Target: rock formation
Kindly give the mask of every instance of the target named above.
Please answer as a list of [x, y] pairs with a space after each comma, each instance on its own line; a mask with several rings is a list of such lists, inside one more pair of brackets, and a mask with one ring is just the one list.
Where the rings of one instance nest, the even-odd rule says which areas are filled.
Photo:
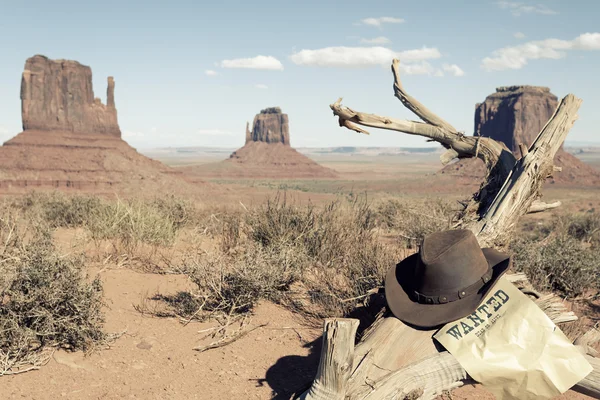
[[289, 126], [288, 115], [283, 113], [279, 107], [272, 107], [261, 110], [254, 118], [252, 131], [249, 131], [247, 125], [246, 132], [246, 143], [252, 142], [281, 143], [288, 146], [290, 145], [289, 134]]
[[262, 110], [254, 119], [252, 132], [250, 131], [248, 122], [246, 126], [246, 142], [244, 146], [231, 154], [230, 158], [220, 163], [186, 167], [182, 168], [188, 175], [199, 177], [242, 178], [333, 178], [338, 176], [335, 171], [320, 165], [308, 157], [298, 152], [290, 146], [289, 124], [287, 114], [283, 114], [279, 107], [270, 107]]
[[558, 98], [550, 92], [550, 88], [530, 86], [511, 86], [497, 88], [495, 93], [487, 97], [483, 103], [477, 104], [475, 115], [475, 134], [485, 137], [489, 137], [505, 143], [517, 158], [521, 157], [519, 144], [530, 145], [546, 123], [550, 119], [558, 105]]
[[23, 131], [0, 147], [0, 193], [21, 193], [32, 188], [72, 190], [111, 194], [115, 193], [153, 196], [158, 192], [185, 194], [198, 193], [200, 186], [191, 185], [180, 172], [161, 163], [143, 156], [121, 139], [114, 94], [115, 85], [113, 77], [108, 77], [107, 104], [103, 105], [93, 94], [91, 69], [75, 61], [59, 60], [55, 61], [39, 55], [28, 59], [23, 73], [21, 90]]
[[90, 133], [103, 134], [120, 137], [121, 133], [118, 124], [114, 96], [115, 83], [112, 77], [108, 77], [107, 105], [103, 105], [99, 99], [94, 97], [92, 86], [92, 72], [90, 67], [82, 65], [76, 61], [64, 60], [51, 60], [44, 56], [37, 55], [26, 60], [21, 84], [22, 118], [24, 130], [57, 131], [55, 130], [77, 133]]
[[[518, 159], [522, 156], [518, 145], [523, 144], [529, 147], [551, 117], [558, 105], [558, 98], [551, 93], [549, 88], [532, 86], [510, 86], [497, 88], [495, 93], [488, 96], [484, 102], [476, 105], [475, 118], [475, 135], [492, 138], [505, 143], [507, 147]], [[555, 157], [555, 165], [562, 168], [561, 172], [555, 173], [553, 177], [549, 178], [550, 183], [560, 183], [577, 184], [583, 186], [600, 184], [600, 172], [560, 148]], [[468, 177], [480, 180], [485, 173], [485, 167], [479, 159], [465, 159], [449, 165], [443, 168], [439, 173]]]

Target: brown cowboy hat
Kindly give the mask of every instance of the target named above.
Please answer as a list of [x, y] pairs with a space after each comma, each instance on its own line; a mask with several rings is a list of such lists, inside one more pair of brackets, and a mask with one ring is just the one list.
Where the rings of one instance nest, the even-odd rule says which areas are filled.
[[385, 282], [385, 294], [389, 308], [396, 317], [410, 325], [422, 328], [433, 328], [461, 318], [473, 312], [497, 280], [512, 265], [510, 256], [491, 248], [480, 248], [475, 235], [469, 230], [449, 230], [431, 234], [425, 237], [419, 252], [408, 257], [389, 270]]

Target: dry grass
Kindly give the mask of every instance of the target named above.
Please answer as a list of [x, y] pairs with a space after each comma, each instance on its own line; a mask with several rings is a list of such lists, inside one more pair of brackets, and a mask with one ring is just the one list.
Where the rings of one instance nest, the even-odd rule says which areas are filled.
[[451, 228], [453, 219], [456, 213], [460, 209], [458, 203], [449, 201], [444, 199], [426, 199], [420, 202], [392, 199], [380, 203], [377, 208], [377, 215], [378, 223], [392, 235], [398, 235], [408, 248], [416, 248], [426, 235], [434, 232]]
[[[199, 210], [189, 203], [170, 197], [151, 200], [108, 200], [85, 196], [69, 197], [57, 194], [36, 194], [13, 199], [0, 206], [0, 361], [0, 375], [43, 363], [47, 358], [46, 350], [58, 347], [87, 350], [108, 340], [102, 329], [102, 289], [99, 279], [87, 279], [84, 270], [84, 256], [61, 257], [51, 242], [52, 230], [58, 228], [80, 228], [97, 247], [109, 245], [111, 256], [141, 259], [145, 265], [158, 262], [164, 248], [173, 251], [163, 261], [168, 265], [178, 259], [177, 271], [187, 274], [196, 289], [173, 294], [157, 294], [142, 301], [137, 310], [160, 316], [177, 316], [184, 322], [216, 318], [224, 327], [250, 313], [259, 301], [268, 300], [286, 306], [308, 317], [317, 318], [348, 315], [369, 302], [382, 284], [386, 271], [415, 247], [426, 234], [451, 227], [453, 214], [459, 206], [443, 200], [389, 200], [371, 204], [363, 197], [353, 196], [321, 206], [299, 205], [283, 196], [277, 196], [258, 207], [216, 208]], [[554, 291], [569, 297], [598, 292], [600, 285], [597, 260], [600, 256], [600, 216], [594, 212], [560, 217], [544, 224], [529, 226], [511, 244], [517, 270], [525, 272], [537, 289]], [[181, 247], [182, 231], [196, 244]], [[208, 240], [215, 245], [202, 251], [197, 244]], [[87, 253], [88, 260], [98, 255]], [[391, 236], [402, 240], [389, 241]]]
[[517, 271], [525, 272], [532, 283], [538, 290], [550, 290], [571, 298], [579, 296], [590, 291], [595, 295], [600, 287], [600, 266], [598, 262], [600, 258], [600, 216], [594, 212], [589, 213], [558, 216], [548, 222], [528, 227], [513, 240], [510, 248], [515, 258], [515, 267]]
[[332, 202], [324, 207], [298, 206], [287, 201], [285, 197], [278, 196], [262, 206], [228, 218], [222, 218], [221, 246], [215, 254], [195, 256], [190, 259], [186, 267], [187, 273], [198, 288], [194, 293], [155, 297], [166, 301], [172, 308], [173, 313], [182, 317], [202, 319], [216, 315], [231, 315], [250, 311], [259, 300], [264, 299], [283, 304], [310, 316], [342, 316], [355, 308], [356, 300], [365, 298], [373, 289], [381, 286], [385, 272], [398, 259], [395, 249], [384, 244], [379, 239], [375, 213], [367, 202], [362, 200]]
[[29, 220], [55, 228], [84, 228], [88, 237], [95, 245], [100, 259], [126, 260], [130, 264], [139, 263], [144, 270], [158, 271], [168, 263], [164, 255], [174, 243], [179, 232], [186, 226], [196, 221], [197, 216], [195, 208], [189, 202], [183, 201], [172, 196], [158, 197], [153, 200], [129, 199], [106, 200], [98, 197], [82, 195], [68, 196], [58, 192], [53, 193], [33, 193], [14, 200], [10, 203], [9, 207], [25, 214]]
[[4, 208], [0, 222], [0, 314], [0, 375], [17, 373], [37, 368], [48, 359], [49, 349], [56, 348], [87, 351], [110, 339], [103, 331], [102, 288], [100, 280], [96, 278], [90, 281], [85, 274], [83, 259], [79, 257], [65, 257], [58, 254], [52, 244], [50, 232], [40, 225], [29, 226]]

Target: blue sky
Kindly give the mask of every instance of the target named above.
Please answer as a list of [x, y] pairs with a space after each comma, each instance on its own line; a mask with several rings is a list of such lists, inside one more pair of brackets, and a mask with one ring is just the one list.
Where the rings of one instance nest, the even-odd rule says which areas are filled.
[[425, 146], [424, 139], [388, 131], [372, 130], [368, 137], [338, 127], [328, 105], [343, 96], [345, 105], [357, 110], [405, 119], [416, 119], [392, 94], [391, 57], [401, 57], [404, 87], [432, 110], [468, 134], [472, 134], [474, 105], [500, 86], [522, 84], [549, 86], [559, 98], [571, 92], [584, 100], [579, 119], [569, 137], [570, 141], [600, 141], [600, 79], [597, 72], [600, 65], [600, 2], [591, 0], [479, 1], [423, 0], [367, 1], [179, 1], [36, 1], [19, 2], [0, 0], [0, 30], [0, 140], [6, 140], [21, 131], [19, 88], [25, 59], [39, 53], [54, 59], [73, 59], [92, 67], [95, 95], [105, 101], [107, 75], [116, 77], [116, 101], [123, 138], [137, 148], [176, 146], [242, 146], [246, 124], [262, 107], [279, 106], [289, 115], [292, 146], [303, 147], [336, 146]]

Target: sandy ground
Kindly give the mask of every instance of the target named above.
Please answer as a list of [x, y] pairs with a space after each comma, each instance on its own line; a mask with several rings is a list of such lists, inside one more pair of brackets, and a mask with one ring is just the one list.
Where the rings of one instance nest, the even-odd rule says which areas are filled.
[[[86, 356], [82, 352], [71, 353], [57, 350], [48, 364], [37, 371], [0, 378], [2, 399], [115, 399], [128, 398], [151, 399], [289, 399], [292, 393], [301, 391], [310, 384], [315, 374], [320, 352], [320, 329], [308, 327], [296, 316], [283, 308], [267, 302], [260, 304], [250, 322], [251, 326], [269, 323], [230, 345], [200, 353], [192, 349], [196, 346], [209, 343], [210, 339], [200, 342], [205, 334], [197, 332], [212, 327], [214, 323], [191, 323], [185, 326], [174, 318], [156, 318], [142, 315], [133, 307], [156, 292], [171, 293], [189, 286], [184, 276], [145, 274], [125, 269], [107, 269], [100, 272], [104, 284], [107, 303], [107, 332], [126, 332], [108, 348]], [[454, 392], [452, 399], [493, 399], [493, 396], [480, 387], [467, 386]], [[569, 392], [563, 399], [586, 399], [587, 397]]]
[[[197, 345], [209, 343], [211, 339], [200, 341], [205, 334], [197, 332], [212, 327], [217, 323], [191, 323], [185, 326], [174, 318], [154, 318], [140, 314], [134, 307], [156, 292], [165, 294], [188, 288], [189, 284], [183, 276], [140, 273], [124, 268], [110, 267], [99, 270], [105, 288], [107, 332], [126, 332], [108, 348], [86, 356], [81, 353], [55, 352], [48, 364], [37, 371], [0, 378], [0, 399], [115, 399], [126, 398], [159, 399], [289, 399], [292, 393], [302, 391], [314, 378], [320, 352], [320, 329], [307, 327], [298, 316], [278, 306], [268, 303], [260, 304], [250, 322], [251, 326], [269, 324], [255, 330], [231, 345], [201, 353], [193, 350]], [[373, 196], [424, 196], [422, 194], [461, 197], [475, 189], [473, 183], [458, 182], [454, 179], [428, 177], [428, 182], [435, 182], [423, 188], [423, 173], [430, 173], [440, 166], [415, 158], [403, 163], [387, 162], [324, 160], [324, 164], [339, 171], [343, 178], [336, 182], [302, 181], [291, 182], [299, 188], [290, 194], [300, 201], [322, 202], [331, 200], [340, 193], [368, 191]], [[211, 200], [223, 204], [257, 203], [276, 193], [280, 183], [274, 186], [255, 180], [249, 181], [215, 182], [222, 190]], [[567, 211], [586, 211], [600, 208], [599, 189], [577, 190], [549, 186], [546, 192], [549, 198], [562, 200]], [[467, 386], [452, 392], [452, 399], [493, 399], [492, 395], [480, 387]], [[586, 399], [586, 397], [569, 391], [562, 399]], [[532, 221], [543, 216], [534, 214]]]
[[203, 336], [198, 331], [216, 325], [212, 323], [191, 323], [185, 326], [173, 318], [162, 319], [145, 316], [134, 310], [133, 306], [140, 303], [143, 297], [156, 292], [169, 293], [186, 287], [186, 281], [182, 276], [142, 274], [125, 269], [115, 269], [102, 272], [108, 306], [106, 327], [109, 332], [127, 332], [109, 348], [86, 356], [82, 353], [55, 352], [49, 363], [40, 370], [2, 378], [1, 399], [106, 399], [129, 398], [152, 399], [219, 399], [236, 398], [251, 399], [288, 398], [290, 390], [297, 390], [312, 382], [319, 353], [311, 354], [311, 343], [320, 336], [320, 330], [306, 327], [291, 313], [270, 303], [260, 304], [250, 325], [269, 323], [231, 345], [201, 353], [193, 350]]

